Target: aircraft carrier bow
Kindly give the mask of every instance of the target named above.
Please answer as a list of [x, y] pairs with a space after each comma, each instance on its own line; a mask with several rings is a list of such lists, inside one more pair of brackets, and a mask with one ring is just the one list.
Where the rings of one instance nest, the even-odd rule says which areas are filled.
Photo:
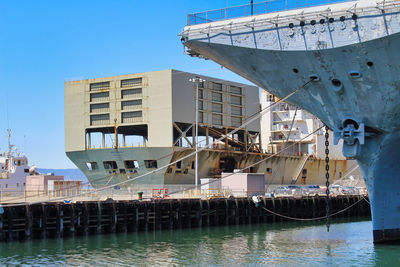
[[261, 87], [282, 98], [309, 81], [306, 87], [290, 97], [289, 101], [313, 113], [334, 130], [335, 142], [344, 139], [343, 154], [347, 157], [356, 159], [365, 178], [371, 202], [374, 242], [400, 240], [400, 166], [397, 154], [400, 144], [400, 1], [373, 1], [369, 0], [349, 1], [272, 1], [188, 15], [188, 24], [180, 35], [189, 55], [210, 59], [246, 78]]

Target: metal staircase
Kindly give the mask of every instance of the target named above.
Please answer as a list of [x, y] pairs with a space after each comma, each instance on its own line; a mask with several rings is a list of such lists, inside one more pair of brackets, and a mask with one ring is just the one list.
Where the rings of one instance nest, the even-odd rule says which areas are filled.
[[295, 184], [297, 182], [298, 178], [304, 167], [310, 155], [306, 154], [304, 155], [303, 155], [299, 163], [298, 167], [294, 173], [294, 176], [292, 178], [291, 184]]

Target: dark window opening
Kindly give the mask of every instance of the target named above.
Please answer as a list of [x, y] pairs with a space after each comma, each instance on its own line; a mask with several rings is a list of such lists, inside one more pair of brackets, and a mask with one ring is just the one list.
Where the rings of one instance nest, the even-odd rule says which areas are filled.
[[29, 169], [24, 169], [24, 173], [29, 173]]
[[224, 157], [226, 158], [221, 158], [219, 162], [220, 171], [223, 172], [233, 172], [233, 171], [236, 167], [236, 160], [232, 157]]
[[144, 160], [145, 166], [147, 168], [157, 168], [157, 160]]
[[307, 169], [303, 169], [302, 172], [302, 178], [306, 178], [307, 176]]
[[86, 165], [89, 171], [90, 169], [90, 171], [98, 169], [98, 167], [97, 162], [87, 162]]
[[272, 173], [272, 168], [267, 168], [266, 171], [268, 173]]
[[178, 161], [176, 164], [176, 168], [181, 169], [182, 167], [182, 161]]
[[117, 164], [115, 161], [104, 161], [103, 164], [105, 169], [118, 169]]
[[107, 82], [103, 82], [93, 83], [90, 84], [90, 91], [100, 90], [105, 89], [109, 89], [110, 85], [110, 83], [108, 80]]
[[121, 174], [126, 174], [126, 170], [124, 169], [119, 169], [119, 170]]
[[139, 168], [139, 166], [138, 161], [134, 160], [127, 160], [125, 161], [124, 162], [125, 168], [128, 169], [135, 169]]
[[191, 169], [195, 169], [195, 162], [193, 161], [191, 165]]

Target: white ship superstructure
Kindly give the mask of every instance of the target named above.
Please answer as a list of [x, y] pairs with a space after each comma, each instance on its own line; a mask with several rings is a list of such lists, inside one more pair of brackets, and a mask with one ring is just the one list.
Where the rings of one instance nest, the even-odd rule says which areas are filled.
[[24, 190], [26, 183], [26, 178], [29, 174], [30, 170], [27, 157], [15, 151], [14, 147], [11, 143], [11, 130], [8, 130], [8, 151], [0, 154], [0, 190], [5, 189]]
[[[324, 132], [321, 128], [323, 122], [314, 115], [299, 107], [290, 103], [282, 102], [275, 105], [279, 100], [276, 96], [264, 90], [262, 90], [260, 99], [262, 110], [266, 109], [266, 112], [261, 116], [260, 125], [261, 130], [260, 135], [263, 152], [274, 153], [283, 150], [282, 154], [293, 155], [300, 155], [309, 154], [316, 158], [325, 158], [325, 139]], [[342, 141], [337, 145], [333, 145], [333, 135], [330, 130], [329, 145], [329, 153], [330, 159], [341, 160], [347, 159], [343, 155], [341, 149]]]

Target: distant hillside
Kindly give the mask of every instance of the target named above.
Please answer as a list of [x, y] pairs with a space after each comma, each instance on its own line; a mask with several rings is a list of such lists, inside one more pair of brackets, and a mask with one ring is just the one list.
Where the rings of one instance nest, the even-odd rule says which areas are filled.
[[85, 183], [88, 182], [88, 181], [85, 175], [78, 169], [48, 169], [38, 168], [37, 171], [43, 174], [54, 173], [54, 175], [60, 175], [64, 176], [64, 179], [67, 180], [80, 180]]

